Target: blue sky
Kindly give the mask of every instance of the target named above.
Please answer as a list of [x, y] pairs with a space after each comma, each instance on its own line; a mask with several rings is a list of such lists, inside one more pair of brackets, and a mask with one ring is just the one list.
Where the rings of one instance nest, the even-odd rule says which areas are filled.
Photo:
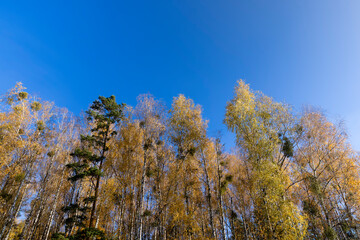
[[210, 120], [210, 134], [214, 136], [217, 130], [223, 130], [226, 144], [232, 146], [232, 135], [227, 133], [222, 122], [226, 103], [231, 97], [236, 80], [245, 79], [253, 89], [260, 90], [280, 101], [287, 102], [299, 110], [305, 104], [323, 108], [331, 119], [343, 119], [350, 134], [350, 140], [356, 150], [360, 150], [360, 111], [358, 107], [360, 100], [360, 1], [317, 0], [269, 1], [251, 0], [201, 1], [192, 0], [136, 1], [88, 1], [0, 1], [0, 85], [2, 94], [19, 81], [23, 82], [30, 92], [77, 113], [86, 108], [99, 95], [116, 95], [119, 101], [134, 105], [139, 94], [150, 93], [170, 104], [173, 96], [182, 93], [204, 107], [204, 117]]

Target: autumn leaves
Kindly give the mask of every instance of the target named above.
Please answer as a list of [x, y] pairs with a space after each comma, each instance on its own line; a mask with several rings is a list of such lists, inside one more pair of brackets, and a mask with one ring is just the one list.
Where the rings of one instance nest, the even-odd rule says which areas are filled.
[[360, 184], [358, 155], [352, 150], [342, 129], [327, 120], [323, 114], [309, 109], [298, 115], [288, 105], [277, 102], [259, 92], [254, 92], [242, 80], [235, 85], [234, 97], [227, 103], [224, 123], [236, 136], [236, 149], [229, 153], [225, 152], [221, 140], [210, 136], [207, 131], [207, 121], [202, 118], [202, 108], [183, 95], [174, 98], [170, 109], [150, 95], [141, 95], [136, 106], [132, 107], [117, 103], [114, 97], [101, 97], [92, 104], [85, 117], [75, 117], [65, 110], [30, 96], [20, 83], [4, 97], [0, 118], [0, 239], [273, 239], [354, 239], [359, 237], [358, 229]]

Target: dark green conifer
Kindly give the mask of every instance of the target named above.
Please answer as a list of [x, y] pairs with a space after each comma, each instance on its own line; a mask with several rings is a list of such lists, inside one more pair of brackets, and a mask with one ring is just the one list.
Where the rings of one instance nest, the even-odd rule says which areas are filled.
[[[95, 185], [91, 195], [81, 200], [77, 198], [74, 202], [69, 205], [64, 207], [63, 211], [67, 213], [68, 217], [65, 222], [67, 235], [67, 239], [105, 239], [105, 234], [100, 230], [95, 228], [96, 210], [97, 201], [99, 193], [100, 180], [103, 175], [102, 169], [108, 149], [107, 142], [118, 133], [113, 130], [113, 126], [121, 121], [123, 117], [124, 104], [116, 104], [115, 96], [107, 97], [100, 96], [97, 100], [95, 100], [86, 113], [87, 119], [92, 125], [91, 134], [87, 135], [81, 135], [81, 147], [75, 149], [71, 155], [75, 161], [66, 165], [73, 173], [68, 179], [74, 184], [86, 178], [91, 180]], [[76, 233], [71, 234], [72, 227], [78, 227]], [[66, 236], [62, 235], [55, 235], [58, 236]]]

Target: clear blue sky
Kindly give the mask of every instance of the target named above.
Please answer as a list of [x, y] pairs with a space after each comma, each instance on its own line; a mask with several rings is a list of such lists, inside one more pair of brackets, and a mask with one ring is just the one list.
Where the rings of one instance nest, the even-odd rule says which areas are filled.
[[[134, 105], [138, 94], [150, 93], [170, 104], [173, 96], [182, 93], [204, 107], [204, 116], [210, 120], [210, 134], [215, 135], [216, 130], [226, 130], [222, 122], [226, 101], [230, 99], [237, 79], [245, 79], [253, 89], [260, 90], [278, 100], [292, 104], [299, 110], [304, 103], [324, 108], [332, 119], [344, 119], [350, 134], [352, 144], [360, 151], [360, 93], [360, 1], [318, 0], [271, 0], [236, 0], [216, 1], [212, 0], [114, 1], [0, 1], [0, 83], [2, 94], [20, 80], [31, 92], [77, 113], [88, 106], [99, 95], [116, 95], [119, 101]], [[226, 143], [231, 146], [231, 134], [224, 133]]]

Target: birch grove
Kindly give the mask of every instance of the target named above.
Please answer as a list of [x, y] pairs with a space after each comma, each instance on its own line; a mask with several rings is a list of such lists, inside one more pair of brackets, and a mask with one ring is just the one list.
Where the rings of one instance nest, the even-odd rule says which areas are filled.
[[0, 240], [19, 239], [23, 240], [78, 239], [127, 239], [131, 240], [212, 239], [230, 240], [243, 239], [360, 239], [360, 182], [359, 155], [350, 145], [346, 132], [342, 124], [332, 122], [320, 111], [308, 108], [298, 113], [290, 106], [251, 89], [249, 85], [240, 80], [235, 85], [234, 94], [229, 100], [225, 108], [224, 123], [235, 136], [235, 148], [227, 149], [219, 136], [212, 136], [208, 130], [208, 120], [204, 119], [202, 107], [183, 95], [175, 96], [170, 107], [150, 94], [140, 95], [134, 107], [121, 102], [121, 96], [100, 97], [94, 101], [83, 115], [78, 116], [28, 93], [23, 85], [19, 83], [2, 96], [0, 119]]

